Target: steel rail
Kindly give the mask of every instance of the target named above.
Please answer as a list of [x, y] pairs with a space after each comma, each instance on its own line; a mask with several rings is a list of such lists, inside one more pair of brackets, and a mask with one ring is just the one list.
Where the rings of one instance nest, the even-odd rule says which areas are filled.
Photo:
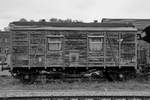
[[1, 97], [0, 100], [150, 100], [150, 96], [34, 96], [32, 97]]

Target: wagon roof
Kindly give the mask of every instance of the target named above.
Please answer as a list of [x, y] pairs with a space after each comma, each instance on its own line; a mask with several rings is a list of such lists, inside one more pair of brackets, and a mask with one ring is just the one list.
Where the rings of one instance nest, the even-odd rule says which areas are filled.
[[108, 18], [103, 18], [102, 21], [102, 23], [132, 23], [138, 30], [142, 30], [148, 26], [150, 25], [150, 19], [122, 19]]
[[38, 27], [42, 26], [46, 26], [59, 27], [134, 27], [132, 24], [128, 23], [84, 23], [80, 22], [74, 23], [75, 22], [71, 23], [59, 23], [45, 22], [11, 22], [13, 23], [9, 23], [14, 25], [17, 26], [40, 26]]
[[81, 23], [83, 22], [75, 23], [60, 23], [44, 22], [13, 22], [9, 24], [11, 25], [10, 26], [12, 30], [89, 30], [87, 31], [92, 30], [117, 30], [115, 29], [120, 30], [134, 30], [134, 31], [136, 30], [134, 26], [132, 24], [128, 23]]

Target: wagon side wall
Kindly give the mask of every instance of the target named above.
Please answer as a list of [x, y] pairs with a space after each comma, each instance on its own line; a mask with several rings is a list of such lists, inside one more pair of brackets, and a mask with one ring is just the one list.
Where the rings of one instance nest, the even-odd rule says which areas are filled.
[[136, 32], [134, 31], [72, 31], [58, 31], [52, 30], [50, 31], [45, 30], [41, 31], [12, 31], [12, 53], [11, 62], [12, 60], [11, 66], [14, 67], [40, 67], [44, 68], [51, 67], [129, 67], [131, 66], [136, 68], [137, 62], [137, 54], [136, 50], [137, 46], [136, 37]]

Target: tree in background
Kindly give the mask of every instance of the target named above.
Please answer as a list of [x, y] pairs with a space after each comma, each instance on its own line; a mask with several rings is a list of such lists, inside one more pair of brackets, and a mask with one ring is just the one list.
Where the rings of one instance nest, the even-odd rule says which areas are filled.
[[56, 18], [51, 18], [49, 21], [53, 23], [82, 23], [82, 21], [69, 19], [63, 19], [65, 20]]
[[22, 18], [18, 21], [21, 22], [26, 22], [28, 21], [24, 18]]
[[[48, 21], [54, 23], [84, 23], [82, 21], [69, 19], [70, 18], [66, 19], [60, 19], [56, 18], [52, 18]], [[22, 18], [18, 21], [21, 22], [28, 22], [28, 20], [24, 18]], [[41, 19], [37, 22], [46, 22], [46, 20], [45, 19]], [[34, 20], [30, 20], [30, 22], [36, 22]]]

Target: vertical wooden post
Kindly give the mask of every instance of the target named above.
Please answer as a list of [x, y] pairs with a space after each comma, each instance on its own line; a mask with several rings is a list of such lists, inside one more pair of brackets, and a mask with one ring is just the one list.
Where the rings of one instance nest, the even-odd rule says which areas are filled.
[[121, 33], [122, 35], [121, 31], [120, 34], [118, 31], [119, 39], [119, 45], [118, 49], [119, 47], [118, 52], [118, 67], [120, 68], [121, 55], [121, 42], [122, 44], [121, 37]]
[[30, 54], [31, 44], [30, 46], [31, 42], [31, 37], [30, 39], [31, 32], [28, 32], [28, 37], [29, 49], [29, 54], [28, 52], [29, 59], [28, 57], [29, 61], [29, 65], [31, 68], [31, 56], [30, 58], [31, 52]]
[[11, 51], [13, 51], [12, 48], [12, 39], [13, 31], [10, 31], [10, 56], [11, 54], [10, 59], [10, 69], [13, 70], [12, 61], [13, 52]]
[[134, 32], [135, 36], [135, 57], [136, 61], [135, 64], [135, 68], [136, 70], [138, 65], [137, 64], [138, 56], [137, 58], [138, 54], [137, 56], [138, 48], [137, 50], [138, 46], [136, 45], [138, 45], [137, 41], [138, 43], [137, 38], [137, 32], [138, 31]]
[[104, 32], [104, 68], [106, 68], [106, 45], [107, 47], [106, 42], [106, 37], [107, 35], [106, 34], [108, 33]]
[[29, 63], [28, 67], [31, 67], [30, 64], [31, 66], [30, 61], [30, 47], [31, 49], [30, 44], [30, 33], [28, 31], [27, 35], [28, 41], [28, 51], [29, 49], [28, 53], [28, 57]]
[[88, 57], [89, 53], [89, 43], [88, 34], [89, 36], [88, 31], [86, 35], [87, 39], [86, 42], [87, 40], [87, 60], [86, 58], [87, 62], [86, 65], [87, 63], [86, 67], [89, 67]]
[[[47, 67], [47, 63], [46, 65], [47, 58], [46, 60], [47, 50], [47, 36], [46, 38], [47, 34], [47, 31], [44, 31], [44, 39], [45, 43], [44, 46], [45, 44], [45, 49], [44, 53], [45, 59], [44, 64], [45, 70]], [[48, 30], [48, 32], [49, 32], [49, 31]]]

